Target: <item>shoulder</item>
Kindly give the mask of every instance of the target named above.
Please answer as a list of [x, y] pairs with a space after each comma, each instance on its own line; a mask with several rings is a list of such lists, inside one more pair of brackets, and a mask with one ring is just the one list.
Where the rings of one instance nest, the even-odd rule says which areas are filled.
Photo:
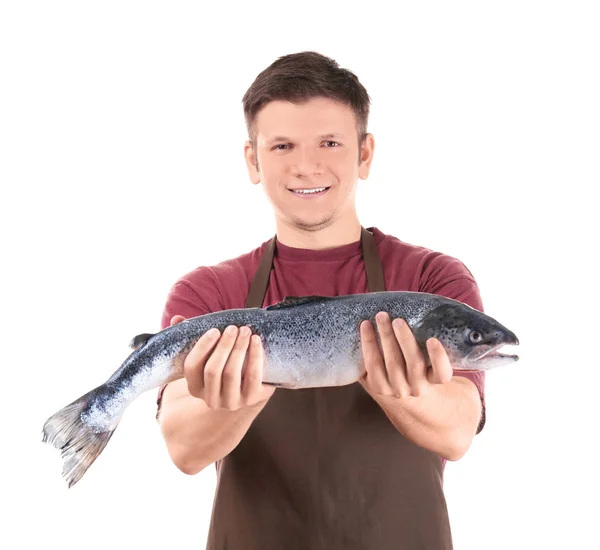
[[392, 235], [386, 234], [375, 228], [370, 228], [374, 235], [378, 248], [383, 266], [387, 287], [391, 290], [407, 290], [437, 294], [462, 301], [480, 310], [484, 310], [476, 281], [471, 271], [461, 260], [450, 255], [424, 247], [405, 242]]
[[167, 327], [173, 315], [181, 315], [188, 318], [212, 312], [243, 307], [253, 278], [265, 248], [269, 241], [265, 241], [258, 247], [249, 252], [213, 265], [199, 266], [179, 278], [171, 288], [168, 294], [162, 318], [162, 325]]

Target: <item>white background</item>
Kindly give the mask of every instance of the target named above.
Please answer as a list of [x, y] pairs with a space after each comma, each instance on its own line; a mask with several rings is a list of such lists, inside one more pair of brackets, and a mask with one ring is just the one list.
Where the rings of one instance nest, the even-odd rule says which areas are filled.
[[371, 178], [359, 182], [358, 203], [361, 222], [402, 239], [459, 257], [478, 279], [486, 311], [515, 331], [521, 340], [520, 362], [487, 374], [488, 423], [463, 459], [446, 467], [445, 485], [456, 549], [598, 548], [598, 367], [598, 199], [600, 136], [599, 19], [593, 2], [410, 2], [386, 6], [381, 2], [248, 2], [244, 6], [200, 7], [201, 2], [5, 2], [0, 9], [0, 124], [1, 242], [2, 444], [0, 484], [4, 506], [2, 536], [8, 548], [204, 548], [216, 479], [212, 467], [191, 478], [179, 472], [169, 459], [155, 419], [154, 391], [132, 403], [108, 447], [79, 484], [67, 491], [58, 451], [41, 444], [41, 426], [49, 415], [102, 382], [123, 362], [133, 334], [157, 331], [166, 294], [177, 278], [199, 265], [209, 265], [249, 251], [272, 236], [274, 227], [270, 206], [260, 187], [250, 185], [243, 160], [244, 128], [241, 98], [258, 73], [281, 55], [306, 50], [319, 51], [356, 73], [373, 99], [369, 129], [377, 142]]

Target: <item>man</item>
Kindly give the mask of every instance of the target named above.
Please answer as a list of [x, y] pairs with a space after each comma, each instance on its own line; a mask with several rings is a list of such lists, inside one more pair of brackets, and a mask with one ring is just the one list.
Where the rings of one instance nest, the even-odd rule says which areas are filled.
[[[379, 346], [374, 325], [366, 320], [360, 328], [366, 374], [360, 382], [344, 387], [285, 390], [262, 384], [263, 352], [260, 340], [245, 327], [211, 331], [201, 338], [185, 360], [185, 378], [167, 385], [160, 393], [158, 419], [172, 460], [184, 473], [193, 474], [216, 462], [218, 481], [208, 543], [209, 549], [328, 549], [453, 548], [442, 484], [444, 461], [460, 459], [484, 424], [483, 373], [454, 373], [440, 343], [433, 338], [426, 343], [434, 367], [428, 370], [408, 325], [379, 313], [375, 323], [381, 339]], [[482, 311], [478, 288], [470, 272], [459, 260], [406, 243], [375, 228], [365, 231], [358, 220], [355, 203], [356, 180], [368, 178], [374, 150], [374, 137], [366, 131], [370, 99], [357, 77], [328, 58], [310, 51], [281, 57], [259, 75], [243, 97], [248, 136], [244, 152], [251, 182], [264, 185], [276, 217], [276, 242], [269, 241], [245, 255], [211, 267], [200, 267], [180, 279], [171, 290], [163, 313], [163, 327], [197, 315], [230, 308], [267, 306], [291, 296], [352, 294], [378, 290], [406, 290], [430, 292], [457, 299]]]

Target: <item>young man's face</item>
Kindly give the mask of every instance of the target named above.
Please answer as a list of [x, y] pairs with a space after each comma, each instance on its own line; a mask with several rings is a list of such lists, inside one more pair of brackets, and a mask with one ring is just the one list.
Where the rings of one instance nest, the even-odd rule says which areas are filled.
[[354, 219], [356, 215], [354, 201], [357, 178], [367, 179], [374, 148], [373, 136], [368, 134], [359, 152], [357, 128], [355, 115], [350, 107], [327, 98], [319, 97], [300, 104], [277, 100], [266, 104], [257, 115], [255, 153], [249, 140], [245, 146], [245, 156], [251, 180], [255, 184], [262, 183], [280, 221], [304, 230], [318, 230], [338, 221]]

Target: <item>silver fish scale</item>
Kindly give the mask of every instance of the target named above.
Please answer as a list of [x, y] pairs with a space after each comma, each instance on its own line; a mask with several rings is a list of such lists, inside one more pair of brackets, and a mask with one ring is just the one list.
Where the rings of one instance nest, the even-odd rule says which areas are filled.
[[363, 372], [359, 324], [366, 319], [373, 320], [378, 311], [387, 311], [393, 318], [403, 317], [412, 327], [429, 312], [442, 304], [455, 301], [435, 295], [407, 292], [387, 292], [343, 296], [263, 310], [258, 308], [235, 309], [212, 313], [189, 319], [160, 332], [129, 357], [111, 379], [129, 385], [140, 372], [170, 362], [173, 377], [181, 374], [182, 357], [186, 355], [201, 336], [212, 327], [223, 331], [228, 325], [248, 326], [261, 337], [264, 349], [264, 382], [294, 388], [346, 385], [355, 382]]
[[393, 318], [404, 317], [410, 325], [414, 325], [429, 311], [439, 306], [445, 299], [438, 296], [424, 297], [421, 293], [416, 300], [411, 293], [372, 293], [336, 298], [335, 302], [323, 300], [270, 311], [270, 321], [264, 333], [265, 361], [264, 381], [292, 388], [346, 385], [355, 382], [364, 372], [360, 339], [360, 323], [367, 318], [373, 321], [378, 311], [387, 311]]
[[339, 302], [334, 310], [328, 301], [295, 306], [295, 308], [271, 311], [270, 326], [264, 338], [265, 358], [264, 381], [294, 388], [315, 386], [344, 385], [355, 381], [360, 376], [360, 362], [357, 336], [361, 320], [355, 307], [350, 303]]

